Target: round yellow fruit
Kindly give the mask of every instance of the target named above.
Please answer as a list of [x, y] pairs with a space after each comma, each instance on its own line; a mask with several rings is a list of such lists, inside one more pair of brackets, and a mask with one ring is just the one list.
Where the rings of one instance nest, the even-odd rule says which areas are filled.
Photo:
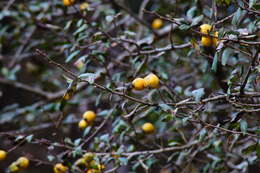
[[59, 163], [55, 164], [55, 165], [53, 169], [54, 173], [66, 173], [68, 171], [68, 167], [63, 165], [62, 163]]
[[95, 120], [96, 116], [95, 112], [91, 111], [86, 111], [83, 115], [83, 117], [86, 121], [91, 123], [92, 122]]
[[212, 40], [212, 42], [213, 46], [217, 46], [218, 42], [218, 38], [214, 38], [217, 37], [218, 37], [218, 32], [215, 32], [214, 35], [215, 36]]
[[204, 24], [200, 26], [200, 32], [206, 34], [207, 34], [211, 31], [212, 27], [212, 26], [208, 24]]
[[143, 123], [142, 129], [144, 132], [150, 134], [148, 133], [153, 133], [155, 130], [155, 128], [153, 124], [151, 123], [145, 123], [144, 125]]
[[97, 166], [98, 170], [104, 170], [105, 169], [105, 165], [101, 164], [98, 164]]
[[64, 7], [65, 6], [70, 6], [74, 4], [75, 0], [63, 0]]
[[29, 166], [29, 159], [25, 157], [21, 157], [19, 158], [18, 158], [16, 162], [19, 168], [25, 169], [26, 168]]
[[98, 170], [94, 169], [90, 169], [85, 173], [102, 173]]
[[89, 162], [93, 160], [94, 158], [94, 154], [92, 153], [85, 153], [83, 156], [84, 160], [87, 162]]
[[13, 162], [8, 168], [9, 171], [11, 172], [15, 172], [19, 171], [19, 168], [15, 162]]
[[132, 85], [135, 90], [141, 90], [145, 89], [145, 80], [142, 78], [137, 78], [132, 81]]
[[4, 160], [5, 159], [7, 155], [6, 151], [2, 150], [0, 150], [0, 161]]
[[78, 159], [75, 163], [75, 165], [80, 166], [86, 166], [87, 164], [86, 160], [83, 158]]
[[154, 74], [150, 74], [144, 78], [145, 82], [145, 87], [156, 88], [158, 88], [160, 82], [158, 77]]
[[80, 10], [84, 10], [88, 8], [89, 6], [90, 5], [86, 2], [82, 3], [80, 5]]
[[87, 121], [83, 119], [79, 121], [78, 126], [80, 129], [85, 129], [88, 125]]
[[163, 24], [163, 20], [158, 18], [156, 19], [154, 19], [152, 23], [152, 27], [153, 29], [157, 29], [161, 28]]
[[201, 42], [202, 46], [207, 47], [213, 46], [212, 45], [212, 39], [210, 37], [206, 37], [202, 36], [201, 38]]

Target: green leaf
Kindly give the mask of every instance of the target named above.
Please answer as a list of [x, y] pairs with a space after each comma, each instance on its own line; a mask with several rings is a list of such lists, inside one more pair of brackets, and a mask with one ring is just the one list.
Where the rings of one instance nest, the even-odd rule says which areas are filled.
[[128, 161], [128, 159], [123, 157], [118, 158], [119, 162], [120, 160], [120, 165], [127, 165]]
[[77, 146], [80, 144], [81, 140], [81, 138], [79, 138], [74, 141], [74, 145]]
[[242, 151], [243, 154], [249, 154], [255, 151], [257, 146], [257, 144], [252, 144], [254, 145], [251, 145], [244, 149]]
[[159, 105], [162, 109], [164, 111], [173, 110], [169, 105], [162, 103], [163, 104], [159, 104]]
[[211, 70], [214, 72], [218, 71], [217, 70], [218, 57], [218, 53], [215, 53], [214, 59], [212, 65]]
[[90, 130], [91, 130], [91, 126], [89, 126], [84, 130], [83, 134], [83, 138], [84, 137], [89, 134]]
[[204, 89], [205, 88], [199, 88], [201, 89], [193, 90], [192, 93], [193, 97], [194, 97], [196, 102], [199, 102], [204, 95], [205, 94]]
[[80, 33], [85, 30], [87, 29], [87, 24], [82, 25], [80, 28], [78, 28], [73, 34], [74, 36], [78, 34], [79, 33]]
[[26, 140], [29, 144], [32, 140], [34, 135], [30, 135], [26, 137]]
[[206, 137], [207, 131], [203, 128], [199, 133], [199, 141], [203, 141], [201, 140], [204, 139], [205, 135]]
[[247, 130], [248, 125], [246, 121], [245, 120], [241, 120], [240, 123], [240, 128], [243, 133], [245, 133]]
[[183, 24], [179, 26], [179, 29], [182, 30], [187, 30], [192, 26], [185, 24]]
[[256, 0], [249, 0], [249, 8], [251, 8], [256, 4]]
[[179, 142], [173, 141], [169, 143], [168, 142], [168, 146], [175, 146], [181, 144]]
[[188, 10], [186, 14], [186, 15], [188, 19], [192, 19], [194, 17], [197, 7], [194, 6]]
[[238, 9], [232, 19], [232, 23], [231, 21], [232, 25], [238, 25], [240, 22], [242, 18], [246, 12], [247, 11], [241, 10], [241, 8], [238, 8]]
[[73, 52], [67, 57], [65, 62], [68, 63], [69, 62], [81, 52], [78, 50], [77, 50]]
[[233, 52], [233, 50], [229, 48], [227, 48], [223, 51], [222, 58], [221, 62], [223, 66], [225, 66], [230, 56]]
[[203, 17], [203, 15], [199, 15], [201, 16], [198, 16], [192, 19], [192, 23], [191, 26], [195, 26], [196, 25], [201, 21], [202, 21]]
[[53, 155], [48, 155], [47, 157], [48, 161], [52, 162], [55, 158]]
[[84, 73], [78, 76], [80, 79], [83, 79], [87, 81], [91, 84], [93, 84], [95, 80], [98, 76], [98, 74], [94, 73]]

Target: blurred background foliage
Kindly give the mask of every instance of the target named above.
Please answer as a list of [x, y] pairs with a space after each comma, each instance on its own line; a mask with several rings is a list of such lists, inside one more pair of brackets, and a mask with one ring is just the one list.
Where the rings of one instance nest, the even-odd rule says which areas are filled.
[[[52, 172], [53, 165], [58, 162], [62, 162], [70, 167], [86, 150], [97, 154], [95, 159], [106, 166], [104, 172], [175, 172], [257, 172], [260, 164], [260, 110], [259, 17], [259, 2], [252, 0], [217, 0], [213, 1], [203, 0], [184, 1], [184, 0], [78, 0], [71, 6], [65, 6], [61, 0], [46, 1], [34, 0], [1, 0], [0, 5], [1, 9], [0, 14], [0, 148], [10, 152], [7, 160], [0, 162], [0, 172], [5, 172], [8, 165], [21, 155], [26, 155], [32, 162], [30, 167], [23, 172]], [[212, 24], [219, 33], [219, 44], [215, 48], [203, 47], [200, 42], [201, 36], [199, 26], [204, 23]], [[136, 77], [144, 77], [150, 73], [155, 73], [160, 79], [160, 88], [135, 91], [130, 84]], [[97, 120], [84, 130], [80, 130], [77, 124], [86, 110], [94, 110], [97, 114]], [[167, 152], [131, 154], [137, 151], [146, 151], [172, 147], [184, 146], [195, 142], [197, 142], [189, 147]], [[147, 135], [142, 132], [141, 127], [144, 122], [150, 122], [156, 127], [156, 133]], [[78, 79], [64, 71], [56, 65], [49, 63], [47, 57], [71, 71]], [[160, 17], [163, 25], [158, 28], [153, 28], [152, 22]], [[68, 100], [63, 97], [65, 93], [71, 95]], [[216, 98], [215, 102], [207, 101], [207, 98]], [[135, 97], [137, 101], [129, 99], [125, 96]], [[87, 3], [87, 7], [83, 8], [82, 3]], [[244, 91], [240, 90], [245, 82]], [[228, 88], [223, 87], [223, 81]], [[143, 104], [142, 101], [153, 104]], [[79, 82], [82, 78], [86, 82]]]

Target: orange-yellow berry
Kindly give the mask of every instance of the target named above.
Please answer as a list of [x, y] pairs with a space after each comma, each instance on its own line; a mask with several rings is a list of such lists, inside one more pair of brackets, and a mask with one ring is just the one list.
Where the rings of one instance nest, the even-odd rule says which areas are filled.
[[152, 23], [152, 27], [153, 29], [157, 29], [161, 28], [163, 24], [163, 20], [158, 18], [154, 19]]
[[62, 163], [58, 163], [56, 164], [55, 164], [53, 169], [54, 173], [66, 173], [68, 171], [68, 167], [63, 165]]
[[90, 153], [85, 153], [83, 156], [84, 160], [87, 162], [89, 162], [93, 160], [94, 158], [94, 154], [89, 152]]
[[202, 46], [207, 47], [213, 46], [212, 45], [212, 41], [211, 37], [207, 36], [202, 36], [201, 38], [201, 42]]
[[90, 5], [86, 2], [82, 3], [80, 5], [80, 10], [84, 10], [88, 8], [89, 6]]
[[89, 171], [88, 169], [86, 173], [101, 173], [101, 171], [94, 169], [89, 169]]
[[24, 169], [28, 167], [30, 162], [28, 158], [24, 157], [19, 157], [21, 158], [18, 158], [16, 162], [19, 168], [20, 168]]
[[156, 88], [160, 87], [159, 86], [159, 82], [160, 84], [159, 78], [154, 74], [150, 74], [144, 78], [145, 82], [145, 87]]
[[142, 78], [137, 78], [132, 81], [132, 85], [135, 90], [141, 90], [145, 89], [145, 80]]
[[4, 160], [5, 159], [7, 155], [6, 151], [2, 150], [0, 150], [0, 161]]
[[83, 115], [83, 117], [86, 121], [90, 123], [94, 121], [96, 117], [96, 116], [95, 112], [91, 111], [86, 111]]
[[70, 6], [74, 4], [75, 0], [63, 0], [64, 7], [65, 6]]
[[207, 34], [211, 31], [212, 27], [212, 26], [208, 24], [204, 24], [200, 26], [200, 32], [206, 34]]
[[155, 130], [155, 128], [153, 124], [151, 123], [145, 123], [144, 125], [143, 123], [142, 129], [145, 133], [149, 134], [154, 132]]
[[9, 172], [15, 172], [19, 171], [19, 168], [15, 162], [13, 162], [8, 168]]
[[88, 125], [87, 121], [83, 119], [79, 121], [78, 126], [80, 129], [85, 129]]

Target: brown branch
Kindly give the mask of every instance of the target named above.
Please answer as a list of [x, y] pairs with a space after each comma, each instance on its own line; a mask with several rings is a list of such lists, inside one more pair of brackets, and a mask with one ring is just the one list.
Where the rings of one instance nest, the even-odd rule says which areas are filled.
[[240, 94], [243, 94], [244, 93], [244, 89], [246, 85], [248, 80], [253, 68], [255, 65], [255, 63], [258, 57], [259, 52], [258, 52], [260, 49], [260, 48], [258, 48], [255, 53], [255, 54], [252, 59], [251, 63], [246, 74], [246, 76], [241, 86], [240, 90]]
[[1, 76], [0, 79], [0, 83], [12, 86], [13, 87], [17, 88], [33, 93], [42, 97], [45, 99], [48, 99], [46, 100], [50, 99], [50, 98], [52, 94], [48, 92], [46, 92], [38, 88], [34, 88], [28, 85], [18, 82], [2, 78]]

